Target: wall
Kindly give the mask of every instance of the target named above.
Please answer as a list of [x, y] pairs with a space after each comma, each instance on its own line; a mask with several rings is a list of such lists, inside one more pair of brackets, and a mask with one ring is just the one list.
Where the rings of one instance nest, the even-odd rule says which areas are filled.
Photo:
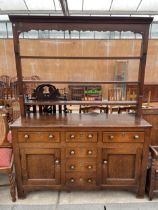
[[[21, 54], [26, 55], [33, 55], [70, 56], [139, 56], [140, 50], [140, 40], [64, 40], [29, 40], [21, 39], [20, 42], [21, 50]], [[31, 75], [40, 75], [41, 79], [58, 80], [80, 81], [95, 80], [110, 80], [114, 78], [114, 75], [117, 68], [117, 60], [107, 61], [109, 60], [61, 60], [57, 59], [51, 60], [42, 60], [24, 59], [22, 62], [24, 72], [23, 76], [28, 77]], [[12, 77], [16, 75], [13, 45], [13, 41], [9, 39], [0, 39], [0, 75], [6, 74]], [[158, 45], [158, 40], [149, 40], [148, 54], [147, 59], [146, 69], [145, 82], [153, 83], [157, 83], [158, 73], [158, 53], [157, 49]], [[128, 74], [127, 76], [129, 80], [136, 80], [137, 76], [138, 68], [138, 62], [135, 60], [128, 60]]]

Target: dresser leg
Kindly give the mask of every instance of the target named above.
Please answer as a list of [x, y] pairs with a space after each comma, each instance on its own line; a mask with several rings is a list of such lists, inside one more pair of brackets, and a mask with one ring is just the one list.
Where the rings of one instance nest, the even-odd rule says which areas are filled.
[[18, 190], [18, 198], [21, 199], [25, 199], [26, 197], [26, 193], [24, 191], [20, 191], [20, 193]]

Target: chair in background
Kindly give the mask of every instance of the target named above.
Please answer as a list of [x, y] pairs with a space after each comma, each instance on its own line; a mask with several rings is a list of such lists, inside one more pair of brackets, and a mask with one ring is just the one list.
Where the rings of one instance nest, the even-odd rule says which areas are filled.
[[9, 87], [10, 85], [10, 77], [6, 75], [1, 75], [0, 77], [0, 81], [3, 81], [5, 83], [6, 87]]
[[20, 109], [20, 104], [18, 98], [17, 100], [13, 100], [11, 104], [12, 110], [12, 121], [14, 121], [18, 118], [19, 118], [21, 114]]
[[108, 100], [111, 101], [118, 101], [122, 100], [122, 88], [116, 88], [118, 87], [114, 88], [109, 88], [108, 91]]
[[13, 76], [15, 77], [11, 77], [10, 80], [10, 84], [11, 94], [12, 98], [17, 98], [19, 94], [18, 90], [18, 86], [17, 77]]
[[15, 180], [13, 174], [13, 154], [11, 142], [11, 135], [12, 134], [8, 133], [8, 124], [5, 116], [1, 113], [0, 114], [0, 173], [6, 173], [8, 176], [9, 180], [9, 184], [1, 185], [0, 186], [10, 186], [10, 192], [13, 203], [14, 202], [16, 201], [16, 193]]
[[87, 106], [89, 105], [81, 105], [80, 104], [79, 113], [83, 113], [81, 112], [86, 113], [98, 111], [101, 113], [103, 110], [104, 113], [108, 113], [109, 108], [108, 107], [108, 106], [97, 105], [91, 106], [93, 105]]
[[[113, 88], [109, 88], [108, 91], [108, 101], [122, 101], [122, 88], [115, 87]], [[119, 113], [119, 106], [117, 105], [111, 105], [110, 108], [110, 113], [117, 112], [115, 113]]]
[[5, 97], [5, 83], [2, 81], [0, 81], [0, 99], [4, 99]]

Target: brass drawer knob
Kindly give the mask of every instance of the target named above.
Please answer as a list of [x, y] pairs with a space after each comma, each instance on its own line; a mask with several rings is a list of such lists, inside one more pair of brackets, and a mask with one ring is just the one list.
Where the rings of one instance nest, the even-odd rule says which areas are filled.
[[70, 139], [75, 139], [75, 135], [73, 134], [71, 134], [70, 137]]
[[74, 170], [75, 168], [75, 166], [74, 165], [70, 165], [70, 169]]
[[88, 150], [87, 154], [88, 152], [88, 155], [90, 155], [92, 154], [92, 150]]
[[49, 135], [48, 137], [51, 139], [54, 138], [54, 135], [50, 134]]
[[109, 139], [114, 139], [114, 137], [115, 136], [111, 135], [110, 134]]
[[25, 139], [28, 139], [29, 137], [28, 133], [27, 135], [26, 133], [24, 136]]
[[73, 151], [72, 149], [70, 152], [70, 155], [74, 155], [75, 153], [74, 149]]
[[94, 167], [92, 165], [88, 165], [87, 167], [88, 169], [92, 169]]
[[61, 164], [60, 163], [60, 162], [57, 158], [55, 161], [56, 166], [57, 165]]
[[71, 183], [74, 183], [75, 181], [74, 177], [73, 179], [72, 177], [70, 180]]
[[92, 139], [93, 138], [93, 134], [88, 134], [88, 139]]
[[105, 160], [103, 160], [103, 164], [107, 164], [107, 161]]
[[135, 135], [134, 138], [135, 139], [139, 139], [139, 135]]
[[92, 179], [90, 177], [87, 181], [88, 183], [92, 183]]

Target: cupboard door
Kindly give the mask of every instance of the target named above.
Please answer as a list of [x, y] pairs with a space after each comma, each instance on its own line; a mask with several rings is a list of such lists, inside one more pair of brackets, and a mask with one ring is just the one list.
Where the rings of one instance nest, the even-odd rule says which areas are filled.
[[134, 146], [133, 147], [127, 148], [106, 148], [102, 150], [102, 184], [105, 185], [109, 185], [128, 186], [137, 185], [139, 181], [140, 171], [141, 166], [142, 148]]
[[60, 184], [60, 178], [61, 174], [60, 173], [61, 169], [60, 162], [60, 149], [44, 149], [27, 148], [23, 148], [20, 150], [21, 158], [21, 164], [22, 172], [23, 184], [27, 185], [56, 185]]

